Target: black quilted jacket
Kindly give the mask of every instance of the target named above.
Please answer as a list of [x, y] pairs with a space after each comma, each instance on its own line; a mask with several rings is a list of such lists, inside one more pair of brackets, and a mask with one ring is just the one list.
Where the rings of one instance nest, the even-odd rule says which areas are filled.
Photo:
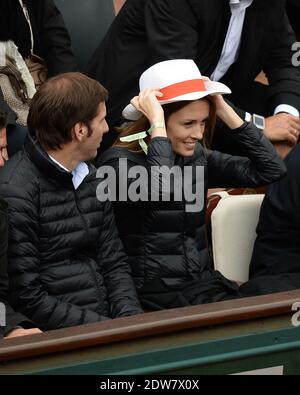
[[[112, 147], [102, 155], [102, 164], [113, 166], [119, 172], [119, 158], [128, 158], [127, 165], [129, 169], [136, 165], [144, 166], [148, 171], [154, 166], [166, 166], [171, 167], [176, 165], [182, 168], [188, 166], [202, 166], [204, 170], [204, 204], [202, 209], [196, 212], [187, 212], [186, 200], [166, 202], [125, 202], [117, 201], [114, 206], [120, 235], [130, 259], [130, 263], [138, 290], [151, 281], [158, 278], [162, 279], [168, 286], [175, 287], [187, 281], [207, 277], [211, 264], [206, 247], [205, 222], [206, 202], [207, 189], [215, 187], [254, 187], [269, 184], [281, 178], [285, 173], [285, 165], [277, 155], [273, 146], [258, 130], [254, 125], [245, 123], [242, 127], [230, 132], [233, 140], [238, 144], [245, 157], [232, 156], [215, 151], [205, 150], [199, 142], [193, 157], [174, 157], [170, 141], [166, 138], [155, 138], [149, 145], [148, 155], [133, 153], [123, 148]], [[194, 188], [196, 181], [196, 172], [193, 171], [192, 183]]]
[[10, 296], [13, 307], [34, 321], [37, 326], [45, 330], [73, 326], [102, 320], [108, 317], [114, 318], [142, 313], [138, 300], [125, 254], [115, 226], [113, 211], [110, 203], [100, 203], [96, 198], [97, 181], [93, 169], [76, 191], [73, 186], [72, 176], [54, 164], [43, 150], [29, 137], [26, 142], [24, 150], [13, 157], [0, 172], [0, 195], [9, 205], [9, 226], [8, 271], [10, 279]]
[[[5, 335], [16, 327], [21, 326], [25, 328], [31, 328], [34, 324], [21, 314], [14, 311], [11, 307], [7, 302], [8, 298], [8, 287], [7, 264], [7, 207], [6, 203], [0, 200], [0, 304], [1, 302], [0, 310], [0, 339]], [[2, 316], [3, 312], [3, 305], [5, 305], [5, 309], [6, 317]], [[3, 321], [5, 317], [5, 326], [1, 326], [4, 322]]]

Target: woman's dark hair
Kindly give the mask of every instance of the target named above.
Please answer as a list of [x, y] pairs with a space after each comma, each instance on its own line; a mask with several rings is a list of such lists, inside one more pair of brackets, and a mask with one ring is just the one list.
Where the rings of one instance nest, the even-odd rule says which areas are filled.
[[42, 147], [46, 150], [52, 149], [55, 150], [60, 149], [62, 145], [72, 141], [72, 129], [79, 121], [89, 126], [90, 122], [98, 115], [99, 107], [100, 103], [106, 101], [108, 97], [108, 92], [100, 83], [80, 73], [65, 73], [52, 78], [42, 85], [31, 101], [29, 114], [27, 122], [30, 133], [35, 136]]
[[[125, 127], [120, 129], [120, 133], [116, 142], [115, 142], [114, 146], [126, 148], [131, 151], [136, 152], [143, 152], [140, 146], [138, 141], [134, 141], [129, 143], [120, 141], [120, 138], [134, 134], [139, 132], [148, 130], [150, 126], [149, 122], [143, 114], [140, 119], [132, 123]], [[203, 144], [208, 147], [211, 147], [212, 140], [216, 122], [216, 108], [213, 100], [209, 96], [199, 100], [205, 100], [209, 102], [210, 106], [210, 111], [208, 120], [206, 122], [206, 126], [203, 140]], [[167, 104], [163, 106], [165, 118], [166, 125], [167, 125], [169, 117], [174, 113], [180, 110], [192, 102], [188, 101], [181, 101]], [[149, 135], [145, 140], [148, 145], [151, 139], [151, 138]]]

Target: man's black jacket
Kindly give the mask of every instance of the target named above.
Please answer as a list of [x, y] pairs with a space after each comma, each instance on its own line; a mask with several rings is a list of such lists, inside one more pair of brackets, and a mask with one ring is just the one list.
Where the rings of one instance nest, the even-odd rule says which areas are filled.
[[242, 286], [242, 292], [246, 295], [254, 295], [285, 291], [300, 288], [300, 198], [300, 180], [299, 176], [300, 168], [300, 145], [298, 144], [287, 157], [285, 161], [288, 170], [287, 176], [269, 187], [262, 205], [259, 221], [257, 228], [257, 238], [255, 242], [251, 261], [249, 274], [250, 280]]
[[0, 194], [8, 204], [9, 233], [8, 242], [8, 273], [10, 277], [10, 297], [12, 305], [31, 319], [43, 330], [73, 326], [102, 320], [108, 317], [113, 318], [142, 313], [138, 300], [125, 254], [115, 226], [113, 211], [110, 203], [100, 203], [95, 196], [98, 183], [95, 172], [91, 166], [90, 173], [76, 191], [72, 182], [72, 175], [54, 164], [47, 155], [32, 138], [28, 137], [23, 150], [10, 159], [0, 173]]
[[[6, 326], [0, 326], [0, 339], [6, 334], [17, 326], [22, 326], [25, 328], [32, 327], [33, 325], [30, 321], [21, 314], [14, 311], [8, 303], [8, 291], [9, 283], [8, 285], [7, 266], [7, 205], [4, 201], [0, 200], [0, 303], [5, 304], [6, 314]], [[1, 306], [0, 312], [3, 313], [3, 306]], [[1, 323], [3, 323], [3, 317], [1, 317]]]

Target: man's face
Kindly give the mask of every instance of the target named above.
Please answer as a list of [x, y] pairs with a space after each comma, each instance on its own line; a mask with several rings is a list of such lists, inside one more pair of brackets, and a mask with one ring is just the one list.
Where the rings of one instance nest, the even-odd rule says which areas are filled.
[[97, 155], [97, 151], [101, 144], [104, 134], [108, 132], [109, 128], [107, 123], [105, 119], [106, 115], [106, 107], [105, 102], [100, 102], [98, 109], [98, 113], [96, 117], [89, 123], [88, 130], [90, 135], [85, 138], [82, 142], [81, 149], [82, 147], [82, 153], [84, 157], [84, 160], [90, 160], [94, 159]]

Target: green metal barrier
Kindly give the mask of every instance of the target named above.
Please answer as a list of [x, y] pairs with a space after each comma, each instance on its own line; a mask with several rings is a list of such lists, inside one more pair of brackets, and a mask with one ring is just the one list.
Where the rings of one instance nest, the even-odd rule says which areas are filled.
[[84, 374], [103, 375], [168, 374], [172, 375], [201, 374], [236, 374], [259, 369], [278, 368], [278, 372], [285, 374], [300, 374], [300, 327], [292, 327], [292, 307], [295, 302], [300, 302], [300, 290], [284, 293], [171, 310], [156, 312], [77, 327], [69, 328], [26, 337], [0, 341], [0, 374], [50, 375], [65, 374], [79, 375]]

